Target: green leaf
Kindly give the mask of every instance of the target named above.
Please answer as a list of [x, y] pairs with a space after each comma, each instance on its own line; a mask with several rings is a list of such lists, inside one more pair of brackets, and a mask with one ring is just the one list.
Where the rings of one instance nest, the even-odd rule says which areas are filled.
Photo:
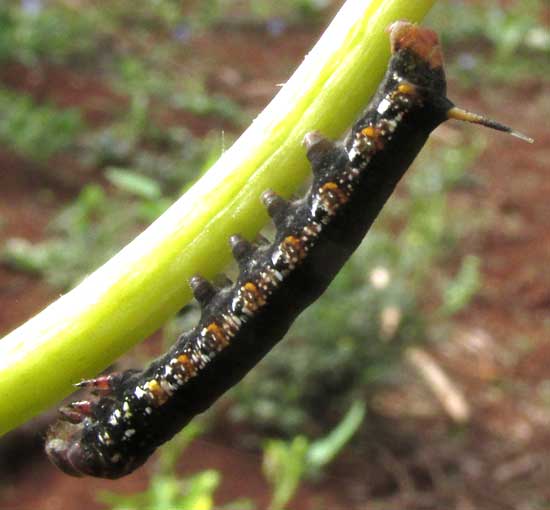
[[454, 280], [450, 282], [444, 290], [443, 303], [441, 310], [443, 314], [448, 315], [454, 314], [465, 308], [479, 289], [481, 285], [481, 275], [480, 270], [481, 262], [479, 258], [475, 256], [470, 255], [464, 258], [460, 269]]
[[162, 195], [160, 186], [156, 181], [152, 179], [127, 169], [112, 166], [107, 168], [105, 174], [107, 179], [116, 187], [120, 190], [138, 197], [153, 200], [159, 199]]
[[362, 401], [356, 399], [338, 426], [334, 429], [326, 437], [312, 443], [307, 453], [307, 461], [310, 468], [319, 469], [331, 462], [351, 439], [364, 421], [366, 414], [366, 404]]
[[300, 483], [302, 476], [306, 469], [306, 457], [309, 445], [308, 439], [302, 436], [298, 436], [290, 442], [279, 440], [269, 440], [264, 447], [264, 454], [262, 467], [265, 476], [272, 486], [272, 498], [269, 506], [269, 510], [282, 510], [295, 493]]

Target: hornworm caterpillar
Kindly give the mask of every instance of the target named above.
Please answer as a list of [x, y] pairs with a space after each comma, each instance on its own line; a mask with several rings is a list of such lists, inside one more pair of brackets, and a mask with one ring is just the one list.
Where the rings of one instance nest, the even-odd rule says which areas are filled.
[[269, 190], [261, 197], [276, 226], [276, 236], [271, 244], [257, 246], [236, 235], [229, 240], [240, 271], [235, 284], [219, 289], [198, 275], [189, 280], [193, 292], [202, 309], [201, 319], [195, 328], [181, 335], [169, 351], [142, 371], [128, 371], [83, 382], [79, 384], [100, 396], [94, 402], [80, 401], [61, 409], [62, 418], [51, 428], [46, 441], [46, 452], [56, 465], [69, 474], [114, 478], [128, 474], [144, 463], [156, 448], [169, 439], [198, 414], [206, 410], [225, 392], [235, 384], [282, 338], [297, 315], [319, 297], [361, 241], [398, 182], [426, 141], [431, 131], [449, 118], [481, 124], [529, 140], [508, 127], [458, 108], [447, 97], [442, 55], [437, 36], [433, 31], [403, 21], [393, 23], [389, 29], [392, 53], [387, 72], [373, 99], [342, 142], [335, 143], [314, 132], [306, 134], [304, 143], [313, 171], [312, 183], [305, 196], [290, 203]]

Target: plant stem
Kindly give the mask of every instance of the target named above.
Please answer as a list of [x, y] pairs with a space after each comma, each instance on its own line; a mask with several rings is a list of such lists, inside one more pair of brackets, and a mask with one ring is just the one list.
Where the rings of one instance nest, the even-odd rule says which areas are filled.
[[228, 237], [236, 231], [252, 238], [268, 219], [259, 200], [260, 194], [269, 187], [288, 197], [308, 176], [309, 168], [301, 142], [305, 132], [317, 130], [330, 137], [339, 137], [366, 104], [383, 74], [389, 54], [389, 44], [385, 28], [396, 19], [420, 20], [436, 0], [348, 0], [314, 48], [275, 98], [237, 141], [201, 179], [164, 214], [132, 242], [75, 288], [0, 341], [0, 435], [51, 405], [69, 393], [73, 383], [96, 374], [132, 346], [155, 331], [190, 299], [191, 293], [186, 281], [195, 273], [211, 276], [222, 269], [229, 259]]

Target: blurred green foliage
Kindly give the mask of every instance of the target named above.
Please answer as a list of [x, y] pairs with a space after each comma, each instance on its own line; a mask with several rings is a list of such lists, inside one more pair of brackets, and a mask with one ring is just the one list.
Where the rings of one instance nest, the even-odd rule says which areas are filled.
[[135, 233], [137, 219], [143, 222], [147, 221], [146, 215], [147, 211], [142, 208], [144, 201], [129, 202], [108, 198], [102, 187], [92, 184], [84, 188], [77, 200], [63, 210], [53, 222], [50, 227], [53, 237], [41, 243], [34, 244], [19, 238], [8, 240], [4, 249], [4, 259], [16, 267], [43, 274], [48, 282], [58, 287], [65, 288], [77, 282], [85, 276], [84, 268], [94, 269], [119, 249], [118, 242], [129, 241]]
[[442, 312], [447, 315], [451, 315], [465, 308], [480, 288], [481, 284], [480, 267], [480, 258], [470, 255], [463, 259], [461, 266], [454, 280], [449, 283], [444, 290]]
[[79, 112], [75, 109], [59, 109], [49, 104], [37, 104], [30, 96], [20, 93], [16, 93], [0, 87], [0, 143], [4, 143], [13, 150], [35, 161], [44, 163], [53, 155], [65, 150], [74, 149], [77, 137], [83, 132], [84, 126]]
[[518, 0], [507, 3], [505, 8], [498, 0], [478, 2], [469, 2], [462, 0], [440, 0], [435, 6], [428, 20], [437, 27], [446, 46], [451, 46], [460, 50], [452, 52], [450, 60], [456, 78], [460, 78], [463, 83], [470, 85], [483, 80], [517, 82], [528, 76], [536, 75], [542, 78], [548, 78], [550, 71], [550, 29], [543, 24], [543, 10], [548, 7], [546, 0]]
[[77, 9], [66, 6], [60, 2], [53, 2], [46, 7], [40, 0], [29, 0], [18, 2], [11, 0], [5, 0], [0, 7], [0, 60], [9, 58], [18, 60], [28, 65], [34, 65], [40, 61], [55, 63], [70, 61], [75, 64], [79, 59], [96, 51], [98, 47], [98, 43], [106, 34], [102, 33], [103, 19], [98, 15], [98, 11], [91, 9]]
[[[312, 21], [331, 4], [329, 0], [283, 0], [276, 3], [264, 0], [206, 0], [192, 6], [184, 6], [176, 0], [156, 0], [149, 2], [135, 2], [131, 0], [119, 0], [106, 7], [100, 3], [89, 3], [84, 6], [72, 5], [61, 0], [4, 0], [0, 6], [0, 59], [15, 59], [30, 65], [47, 62], [52, 63], [67, 63], [79, 67], [89, 62], [103, 63], [110, 58], [110, 53], [125, 54], [116, 41], [124, 31], [126, 40], [138, 39], [154, 32], [171, 37], [173, 46], [177, 48], [177, 41], [184, 42], [192, 36], [215, 25], [224, 24], [228, 18], [251, 15], [251, 22], [268, 22], [267, 30], [276, 32], [292, 21]], [[157, 56], [163, 52], [157, 49], [152, 52]], [[170, 48], [162, 48], [170, 53]]]
[[160, 196], [159, 186], [157, 182], [142, 175], [118, 169], [113, 169], [106, 175], [120, 191], [114, 195], [108, 196], [101, 186], [93, 184], [86, 186], [74, 202], [62, 210], [49, 227], [51, 238], [39, 243], [31, 243], [23, 239], [15, 238], [8, 240], [3, 250], [3, 260], [14, 267], [31, 272], [42, 274], [49, 283], [60, 288], [68, 288], [76, 284], [89, 272], [100, 266], [136, 235], [140, 229], [158, 217], [171, 203], [170, 199]]
[[341, 421], [325, 437], [312, 441], [303, 435], [294, 436], [291, 440], [271, 439], [266, 442], [263, 447], [263, 471], [264, 475], [272, 487], [272, 496], [268, 510], [283, 510], [288, 502], [295, 494], [302, 480], [313, 477], [323, 470], [342, 450], [348, 443], [362, 424], [366, 414], [366, 408], [361, 399], [353, 402]]
[[[179, 3], [169, 0], [159, 0], [136, 7], [134, 3], [126, 0], [117, 3], [115, 8], [92, 4], [81, 10], [58, 1], [45, 3], [40, 0], [21, 2], [10, 0], [0, 6], [0, 61], [18, 62], [30, 67], [34, 73], [42, 77], [51, 64], [95, 72], [99, 70], [102, 81], [111, 88], [110, 119], [97, 125], [87, 125], [75, 109], [62, 109], [35, 99], [19, 91], [0, 88], [0, 141], [28, 159], [43, 161], [63, 150], [72, 149], [76, 162], [81, 165], [103, 168], [110, 165], [124, 166], [153, 177], [160, 177], [171, 191], [196, 177], [205, 153], [210, 151], [212, 138], [202, 145], [187, 130], [167, 125], [163, 117], [186, 112], [196, 116], [213, 116], [224, 119], [235, 125], [242, 125], [247, 119], [237, 103], [221, 94], [208, 92], [200, 75], [182, 81], [179, 67], [174, 67], [174, 57], [183, 52], [174, 33], [178, 22], [186, 20]], [[164, 35], [150, 48], [143, 46], [142, 39], [151, 36], [150, 30], [160, 30]], [[45, 167], [43, 172], [56, 172], [54, 167]], [[87, 104], [84, 95], [81, 103]], [[190, 163], [192, 171], [186, 169]]]
[[[223, 508], [215, 504], [214, 498], [215, 492], [219, 486], [221, 479], [219, 472], [209, 469], [184, 478], [179, 478], [176, 472], [176, 466], [177, 462], [191, 442], [202, 432], [202, 428], [197, 421], [188, 426], [163, 448], [157, 462], [157, 466], [149, 481], [147, 489], [142, 492], [129, 495], [106, 491], [100, 493], [97, 499], [113, 510], [148, 510], [152, 509], [159, 510], [189, 509], [196, 510], [213, 510]], [[255, 507], [250, 501], [242, 499], [223, 506], [226, 510], [251, 510]]]

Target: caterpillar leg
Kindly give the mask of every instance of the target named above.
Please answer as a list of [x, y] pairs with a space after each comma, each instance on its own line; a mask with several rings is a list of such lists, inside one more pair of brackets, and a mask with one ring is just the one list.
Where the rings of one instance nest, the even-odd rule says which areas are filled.
[[325, 137], [319, 131], [310, 131], [304, 137], [302, 143], [306, 150], [306, 158], [310, 161], [314, 178], [314, 182], [322, 182], [331, 174], [332, 170], [340, 165], [345, 165], [349, 160], [349, 156], [341, 142], [336, 142]]
[[69, 422], [75, 424], [81, 423], [85, 417], [92, 415], [92, 403], [88, 401], [85, 400], [73, 402], [64, 407], [59, 408], [59, 412], [64, 420]]
[[323, 136], [319, 131], [311, 131], [305, 135], [302, 142], [306, 150], [306, 156], [311, 163], [315, 172], [315, 163], [333, 151], [337, 147], [336, 143]]
[[273, 222], [277, 230], [281, 230], [285, 225], [290, 207], [290, 202], [286, 200], [274, 191], [269, 189], [264, 192], [261, 196], [261, 200]]
[[215, 288], [208, 280], [198, 274], [191, 277], [189, 281], [190, 286], [194, 297], [200, 305], [202, 309], [203, 308], [208, 305], [213, 298], [217, 292]]
[[229, 241], [232, 251], [233, 256], [240, 268], [242, 270], [247, 267], [248, 262], [251, 257], [256, 249], [254, 245], [238, 234], [235, 234], [230, 237]]
[[109, 395], [115, 392], [126, 379], [139, 371], [137, 370], [127, 370], [120, 372], [116, 372], [81, 381], [74, 385], [78, 388], [85, 389], [94, 395], [105, 396]]

